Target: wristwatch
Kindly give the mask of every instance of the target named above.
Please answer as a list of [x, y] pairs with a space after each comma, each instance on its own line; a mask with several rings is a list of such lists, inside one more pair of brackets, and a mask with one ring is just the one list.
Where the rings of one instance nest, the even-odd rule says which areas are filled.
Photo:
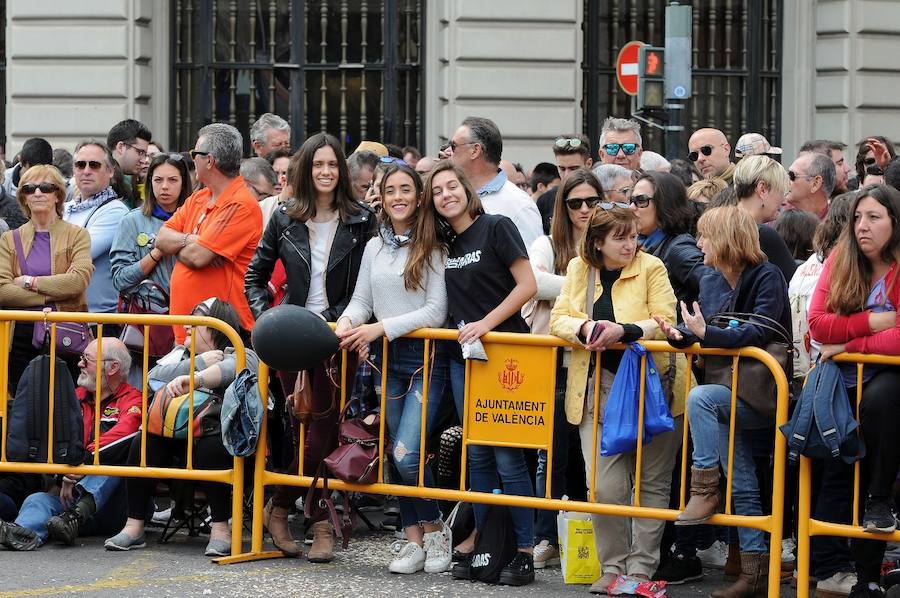
[[31, 276], [27, 276], [27, 275], [23, 277], [23, 286], [25, 290], [32, 290], [33, 280], [35, 279]]

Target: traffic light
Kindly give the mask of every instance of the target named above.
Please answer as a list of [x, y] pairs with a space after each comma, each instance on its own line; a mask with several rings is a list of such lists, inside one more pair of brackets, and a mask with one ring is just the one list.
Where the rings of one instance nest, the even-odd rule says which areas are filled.
[[647, 109], [660, 109], [664, 107], [665, 93], [665, 48], [649, 46], [644, 45], [639, 51], [638, 69], [639, 73], [637, 101], [638, 110]]
[[665, 20], [665, 41], [666, 59], [665, 98], [669, 100], [677, 100], [684, 101], [690, 98], [692, 90], [691, 85], [692, 67], [691, 63], [692, 41], [691, 37], [692, 19], [692, 7], [688, 5], [680, 5], [674, 2], [666, 7]]

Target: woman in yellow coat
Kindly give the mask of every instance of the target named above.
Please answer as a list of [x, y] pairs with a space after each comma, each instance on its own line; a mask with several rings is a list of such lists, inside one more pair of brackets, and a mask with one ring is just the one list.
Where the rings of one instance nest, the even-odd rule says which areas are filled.
[[[631, 504], [634, 485], [635, 453], [628, 453], [605, 457], [598, 455], [592, 468], [594, 400], [593, 394], [596, 357], [600, 356], [599, 422], [623, 352], [606, 348], [615, 343], [664, 338], [653, 318], [655, 314], [674, 323], [676, 300], [665, 265], [658, 259], [637, 249], [637, 215], [624, 204], [602, 203], [593, 214], [582, 243], [580, 255], [569, 263], [563, 288], [551, 313], [551, 333], [584, 348], [573, 349], [569, 372], [565, 408], [567, 420], [578, 427], [590, 485], [590, 472], [594, 471], [597, 502], [611, 504]], [[594, 516], [593, 521], [597, 548], [604, 575], [591, 587], [591, 593], [605, 593], [617, 574], [650, 578], [658, 567], [660, 542], [665, 522], [657, 520]], [[667, 508], [675, 458], [682, 436], [684, 393], [684, 359], [677, 360], [679, 377], [674, 375], [671, 354], [656, 354], [655, 359], [663, 386], [669, 397], [673, 388], [680, 390], [671, 405], [676, 424], [675, 431], [656, 436], [644, 446], [642, 459], [640, 505]], [[593, 293], [587, 295], [589, 277], [593, 279]], [[597, 325], [601, 327], [595, 340], [589, 342]]]

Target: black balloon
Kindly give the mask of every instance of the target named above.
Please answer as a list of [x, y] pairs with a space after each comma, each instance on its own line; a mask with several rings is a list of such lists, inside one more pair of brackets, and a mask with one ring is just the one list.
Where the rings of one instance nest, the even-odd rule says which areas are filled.
[[285, 304], [268, 310], [257, 320], [252, 332], [252, 343], [254, 351], [272, 369], [284, 371], [297, 371], [311, 368], [339, 350], [338, 339], [327, 323], [308, 309], [295, 305]]

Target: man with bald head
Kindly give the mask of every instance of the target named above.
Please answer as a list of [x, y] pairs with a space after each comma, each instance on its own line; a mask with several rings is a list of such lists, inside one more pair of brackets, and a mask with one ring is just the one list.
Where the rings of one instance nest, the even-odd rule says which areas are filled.
[[[126, 518], [126, 502], [124, 478], [94, 475], [85, 476], [68, 474], [63, 477], [58, 495], [44, 492], [35, 493], [26, 498], [14, 523], [0, 520], [0, 544], [11, 550], [34, 550], [46, 542], [48, 538], [72, 546], [80, 533], [108, 533], [121, 528]], [[84, 426], [85, 462], [93, 463], [93, 452], [99, 449], [101, 465], [125, 465], [133, 438], [140, 436], [138, 430], [141, 423], [142, 393], [126, 382], [132, 361], [128, 349], [119, 339], [105, 336], [102, 340], [102, 355], [98, 355], [98, 343], [94, 339], [85, 349], [78, 363], [79, 371], [76, 393], [81, 408]], [[94, 438], [94, 415], [99, 412], [101, 416], [99, 439]], [[98, 369], [100, 374], [100, 389], [96, 388]], [[95, 402], [101, 403], [97, 411]]]
[[704, 179], [720, 178], [730, 185], [733, 179], [734, 165], [730, 160], [731, 147], [726, 137], [722, 131], [712, 128], [705, 128], [697, 130], [690, 138], [688, 145], [689, 152], [688, 157], [690, 161], [694, 162]]
[[429, 156], [423, 156], [416, 162], [415, 170], [420, 176], [424, 180], [429, 174], [438, 161], [436, 158]]
[[786, 198], [788, 208], [812, 212], [821, 220], [827, 215], [829, 204], [829, 198], [836, 184], [836, 170], [832, 159], [825, 154], [814, 152], [801, 152], [791, 165], [788, 171], [790, 182], [790, 188]]

